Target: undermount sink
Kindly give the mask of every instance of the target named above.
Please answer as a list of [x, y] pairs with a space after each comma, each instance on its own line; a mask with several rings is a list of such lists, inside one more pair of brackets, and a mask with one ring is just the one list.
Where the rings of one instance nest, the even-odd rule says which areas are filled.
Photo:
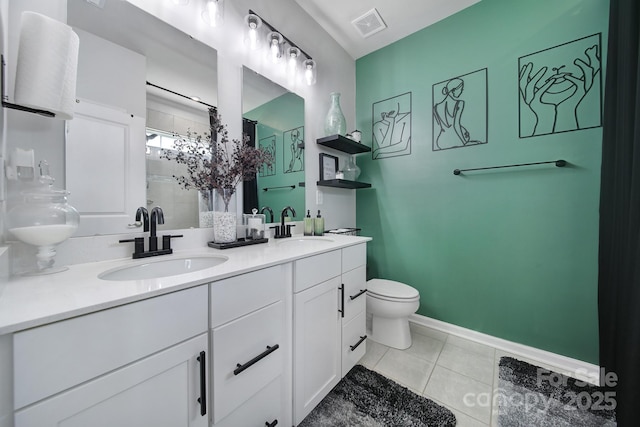
[[121, 267], [108, 270], [98, 275], [98, 279], [113, 281], [122, 281], [151, 279], [179, 275], [193, 272], [217, 266], [227, 261], [228, 257], [216, 256], [195, 256], [191, 257], [185, 257], [155, 260], [140, 264], [125, 267]]
[[291, 246], [310, 247], [314, 247], [323, 245], [328, 244], [334, 242], [334, 239], [324, 237], [306, 236], [297, 236], [299, 237], [284, 238], [277, 243], [278, 245], [283, 246]]

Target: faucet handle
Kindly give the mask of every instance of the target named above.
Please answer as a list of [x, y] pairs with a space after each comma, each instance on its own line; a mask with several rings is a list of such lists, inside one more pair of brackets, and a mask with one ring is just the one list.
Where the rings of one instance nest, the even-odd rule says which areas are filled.
[[134, 242], [134, 251], [133, 256], [136, 257], [136, 255], [140, 254], [144, 252], [144, 238], [142, 237], [135, 237], [137, 238], [129, 239], [125, 239], [119, 240], [119, 244], [120, 243]]
[[163, 235], [162, 240], [162, 249], [165, 250], [171, 250], [171, 239], [174, 238], [180, 238], [184, 236], [182, 235]]

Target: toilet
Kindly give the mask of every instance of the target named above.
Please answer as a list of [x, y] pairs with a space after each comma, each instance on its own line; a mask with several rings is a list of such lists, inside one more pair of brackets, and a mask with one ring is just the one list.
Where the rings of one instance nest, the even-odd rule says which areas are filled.
[[411, 338], [408, 321], [408, 316], [416, 312], [419, 306], [420, 296], [416, 289], [406, 284], [395, 281], [383, 279], [372, 279], [367, 281], [366, 310], [372, 317], [372, 340], [381, 344], [398, 349], [405, 349], [411, 346]]

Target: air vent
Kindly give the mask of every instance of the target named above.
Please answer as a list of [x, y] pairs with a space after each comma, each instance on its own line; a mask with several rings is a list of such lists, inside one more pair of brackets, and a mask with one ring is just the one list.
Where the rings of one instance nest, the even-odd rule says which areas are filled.
[[378, 11], [374, 8], [352, 21], [352, 23], [357, 30], [363, 38], [369, 37], [374, 34], [387, 28]]

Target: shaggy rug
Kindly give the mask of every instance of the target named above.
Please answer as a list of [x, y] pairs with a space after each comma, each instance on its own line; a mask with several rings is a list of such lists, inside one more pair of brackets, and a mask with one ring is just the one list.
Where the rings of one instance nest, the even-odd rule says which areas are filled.
[[421, 396], [375, 372], [357, 364], [302, 422], [298, 427], [351, 427], [362, 426], [371, 427], [430, 426], [456, 426], [456, 419], [452, 412], [430, 400]]
[[501, 357], [499, 364], [499, 382], [495, 397], [498, 403], [498, 425], [502, 427], [524, 426], [549, 427], [568, 426], [566, 427], [616, 426], [615, 415], [615, 396], [601, 388], [530, 364], [510, 357]]

